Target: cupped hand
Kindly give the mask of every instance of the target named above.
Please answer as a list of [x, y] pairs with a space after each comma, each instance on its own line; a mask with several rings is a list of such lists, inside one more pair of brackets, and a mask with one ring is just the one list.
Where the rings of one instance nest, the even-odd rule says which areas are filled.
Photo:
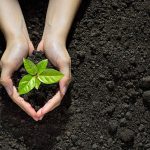
[[8, 94], [13, 101], [14, 102], [20, 107], [30, 116], [35, 120], [37, 121], [38, 119], [37, 114], [30, 104], [27, 102], [21, 97], [19, 95], [17, 91], [15, 85], [14, 87], [13, 82], [11, 78], [13, 73], [21, 66], [24, 57], [25, 57], [30, 53], [31, 53], [34, 48], [33, 47], [32, 43], [30, 42], [25, 41], [25, 40], [20, 39], [18, 40], [13, 40], [7, 44], [6, 50], [5, 50], [0, 62], [1, 73], [0, 82], [5, 88]]
[[42, 50], [45, 54], [46, 56], [49, 60], [58, 70], [64, 74], [64, 77], [60, 80], [59, 85], [59, 89], [57, 93], [40, 109], [39, 110], [37, 113], [40, 119], [42, 119], [46, 113], [50, 112], [58, 106], [59, 106], [66, 92], [68, 87], [71, 80], [71, 62], [70, 57], [68, 53], [66, 48], [63, 43], [62, 43], [58, 40], [54, 40], [53, 36], [52, 39], [48, 37], [44, 39], [39, 43], [37, 50]]

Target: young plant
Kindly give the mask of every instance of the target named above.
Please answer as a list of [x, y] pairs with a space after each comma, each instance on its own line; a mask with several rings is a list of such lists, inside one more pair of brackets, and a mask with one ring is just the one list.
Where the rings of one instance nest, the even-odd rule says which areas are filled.
[[45, 84], [51, 84], [59, 82], [59, 81], [64, 75], [60, 72], [54, 69], [51, 69], [47, 68], [48, 61], [47, 59], [40, 61], [37, 65], [35, 64], [31, 61], [27, 59], [23, 59], [24, 65], [25, 68], [28, 74], [26, 75], [20, 80], [19, 84], [18, 91], [20, 95], [25, 94], [29, 92], [34, 88], [36, 88], [38, 90], [41, 83], [41, 82]]

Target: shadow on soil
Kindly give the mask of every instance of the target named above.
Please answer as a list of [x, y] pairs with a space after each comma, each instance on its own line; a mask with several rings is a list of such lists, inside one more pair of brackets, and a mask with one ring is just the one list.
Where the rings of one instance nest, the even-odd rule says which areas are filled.
[[2, 97], [2, 103], [1, 118], [2, 124], [1, 124], [4, 130], [8, 132], [13, 136], [18, 139], [22, 138], [24, 139], [24, 143], [30, 147], [28, 148], [37, 149], [43, 149], [43, 147], [47, 149], [53, 147], [57, 140], [59, 140], [59, 135], [64, 133], [65, 126], [68, 121], [70, 116], [67, 112], [67, 110], [71, 103], [71, 101], [70, 88], [68, 91], [60, 107], [50, 113], [46, 116], [45, 116], [43, 120], [38, 122], [35, 122], [27, 115], [14, 104], [7, 95], [7, 94], [4, 89], [1, 89]]

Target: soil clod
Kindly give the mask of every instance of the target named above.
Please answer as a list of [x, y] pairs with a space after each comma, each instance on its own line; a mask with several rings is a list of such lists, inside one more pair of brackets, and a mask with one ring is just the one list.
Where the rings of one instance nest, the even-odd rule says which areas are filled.
[[124, 130], [120, 132], [120, 139], [124, 142], [126, 143], [133, 142], [134, 138], [134, 132], [132, 130], [128, 129], [124, 129]]

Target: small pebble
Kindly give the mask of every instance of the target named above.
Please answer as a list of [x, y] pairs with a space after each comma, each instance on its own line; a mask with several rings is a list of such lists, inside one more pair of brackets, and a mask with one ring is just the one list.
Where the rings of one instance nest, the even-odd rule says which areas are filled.
[[108, 58], [106, 57], [111, 55], [111, 52], [108, 50], [104, 50], [103, 53], [104, 58]]
[[150, 89], [149, 91], [145, 91], [142, 96], [143, 96], [143, 100], [145, 104], [146, 103], [150, 108]]
[[123, 142], [128, 143], [129, 142], [133, 142], [134, 138], [134, 132], [132, 130], [128, 129], [124, 129], [124, 130], [120, 132], [120, 138]]
[[127, 112], [125, 116], [127, 118], [125, 119], [131, 120], [132, 119], [132, 115], [131, 112]]
[[122, 108], [127, 110], [128, 108], [129, 110], [129, 105], [125, 103], [125, 104], [122, 105]]
[[99, 78], [100, 80], [104, 80], [106, 78], [105, 75], [101, 74], [100, 73]]
[[139, 143], [138, 146], [139, 148], [143, 148], [143, 143]]
[[136, 66], [136, 61], [135, 57], [133, 57], [129, 59], [130, 64], [134, 66]]
[[57, 136], [56, 139], [57, 141], [61, 141], [61, 137], [59, 136]]
[[71, 132], [67, 131], [66, 134], [68, 137], [71, 135]]
[[74, 147], [73, 147], [69, 150], [78, 150]]
[[128, 96], [133, 99], [135, 99], [137, 96], [138, 94], [139, 93], [134, 90], [136, 89], [129, 89], [128, 92]]
[[79, 61], [84, 61], [85, 57], [85, 53], [81, 51], [77, 51], [76, 54], [77, 52], [77, 58], [81, 60]]
[[92, 146], [92, 149], [97, 149], [98, 147], [98, 146], [95, 142]]
[[145, 127], [143, 124], [140, 124], [139, 128], [137, 129], [140, 131], [144, 131]]
[[[147, 143], [144, 147], [146, 148], [150, 148], [150, 143]], [[150, 149], [146, 149], [148, 150]]]
[[149, 89], [150, 87], [150, 76], [149, 76], [142, 78], [142, 82], [141, 85], [143, 89]]
[[127, 103], [128, 103], [130, 98], [129, 96], [125, 95], [120, 99], [124, 102]]
[[114, 81], [108, 81], [106, 82], [106, 86], [110, 92], [111, 91], [113, 90], [115, 85]]
[[109, 124], [108, 129], [110, 134], [113, 134], [117, 132], [118, 125], [118, 121], [116, 120], [113, 120], [109, 121]]
[[143, 73], [145, 70], [145, 66], [141, 66], [143, 65], [137, 67], [137, 71], [140, 73]]
[[109, 138], [107, 142], [109, 146], [112, 144], [113, 140], [112, 138]]
[[118, 99], [116, 97], [112, 97], [111, 100], [112, 102], [116, 103]]
[[112, 106], [108, 106], [104, 111], [104, 113], [109, 113], [107, 114], [112, 115], [115, 110], [115, 105], [110, 105]]
[[78, 138], [76, 135], [71, 135], [71, 138], [73, 142], [76, 142]]
[[22, 67], [19, 71], [21, 72], [19, 73], [26, 73], [26, 70], [23, 68]]
[[120, 126], [123, 127], [121, 126], [126, 126], [127, 122], [125, 118], [121, 118], [123, 119], [120, 119]]
[[134, 87], [134, 86], [132, 82], [128, 82], [126, 85], [126, 89], [127, 87], [129, 89]]

